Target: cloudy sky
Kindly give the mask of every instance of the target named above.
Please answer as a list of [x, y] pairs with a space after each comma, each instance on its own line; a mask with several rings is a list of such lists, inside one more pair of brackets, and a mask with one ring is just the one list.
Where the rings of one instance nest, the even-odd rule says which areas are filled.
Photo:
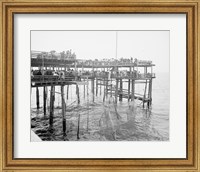
[[132, 58], [130, 57], [137, 58], [143, 60], [152, 60], [156, 66], [154, 72], [169, 72], [169, 31], [31, 31], [31, 50], [44, 51], [48, 51], [54, 50], [57, 52], [65, 51], [70, 49], [76, 53], [78, 59], [92, 59], [115, 58]]

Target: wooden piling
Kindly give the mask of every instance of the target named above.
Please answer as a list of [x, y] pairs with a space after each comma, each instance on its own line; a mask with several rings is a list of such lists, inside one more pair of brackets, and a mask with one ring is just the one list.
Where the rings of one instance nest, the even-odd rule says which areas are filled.
[[150, 79], [149, 82], [148, 97], [149, 101], [148, 99], [148, 105], [147, 103], [148, 107], [149, 108], [152, 103], [152, 79]]
[[123, 94], [123, 81], [124, 80], [120, 79], [120, 88], [119, 101], [123, 101], [122, 100], [123, 95], [122, 97]]
[[88, 98], [89, 94], [88, 90], [89, 90], [88, 86], [89, 88], [88, 76], [87, 78], [87, 88], [86, 86], [87, 90], [87, 100]]
[[50, 109], [49, 124], [49, 128], [51, 132], [53, 128], [53, 123], [54, 109], [55, 94], [55, 86], [51, 86], [50, 99]]
[[118, 91], [118, 81], [120, 80], [116, 79], [116, 84], [115, 97], [115, 103], [117, 103]]
[[[128, 79], [128, 103], [130, 99], [130, 89], [131, 81], [132, 80]], [[129, 71], [130, 72], [129, 79], [131, 76], [131, 68], [130, 66]]]
[[44, 114], [44, 118], [46, 115], [46, 100], [47, 96], [46, 87], [44, 85], [43, 90], [43, 104]]
[[62, 118], [63, 122], [62, 120], [63, 124], [63, 134], [67, 133], [66, 132], [66, 119], [65, 115], [66, 109], [65, 108], [66, 106], [65, 105], [64, 92], [64, 87], [65, 86], [61, 85], [61, 91], [62, 105]]
[[106, 84], [106, 92], [105, 90], [106, 97], [107, 99], [108, 91], [108, 79], [107, 77]]
[[143, 109], [144, 107], [146, 96], [147, 84], [147, 80], [146, 79], [144, 92], [143, 101]]
[[131, 82], [130, 84], [130, 79], [128, 79], [128, 102], [130, 99], [130, 88]]
[[100, 82], [100, 96], [102, 91], [102, 89], [101, 91], [102, 87], [101, 89], [102, 81], [101, 79]]
[[76, 92], [77, 96], [78, 104], [80, 104], [80, 99], [79, 92], [79, 88], [77, 84], [76, 85]]
[[94, 103], [94, 78], [92, 78], [91, 81], [91, 88], [93, 100]]
[[[84, 85], [84, 100], [85, 98], [85, 84]], [[85, 82], [85, 78], [84, 81]]]
[[77, 139], [79, 140], [80, 139], [79, 135], [80, 125], [80, 113], [78, 116], [78, 121], [77, 134]]
[[152, 80], [151, 78], [150, 85], [150, 105], [152, 105], [152, 87], [153, 89], [152, 84]]
[[96, 97], [98, 93], [98, 79], [96, 77]]
[[[112, 87], [112, 77], [110, 79], [110, 83], [109, 88], [110, 86], [110, 92], [112, 98], [113, 85]], [[112, 76], [112, 72], [111, 75]]]
[[132, 88], [131, 101], [134, 101], [135, 95], [135, 81], [136, 80], [132, 79]]
[[36, 101], [37, 109], [41, 108], [40, 107], [39, 98], [39, 90], [37, 86], [36, 88]]
[[[91, 79], [91, 92], [92, 92], [92, 96], [93, 96], [93, 102], [94, 102], [94, 79], [95, 79], [95, 76], [94, 76], [94, 66], [92, 67], [92, 73], [93, 73], [92, 79]], [[93, 64], [94, 65], [94, 64]]]
[[69, 85], [67, 85], [67, 99], [68, 101], [69, 89]]
[[103, 87], [104, 89], [103, 102], [105, 101], [106, 91], [106, 87], [105, 86], [106, 82], [105, 81], [105, 77], [103, 83], [104, 83]]
[[88, 86], [88, 76], [87, 78], [87, 109], [88, 109], [87, 113], [88, 111], [87, 116], [87, 132], [89, 128], [89, 99]]

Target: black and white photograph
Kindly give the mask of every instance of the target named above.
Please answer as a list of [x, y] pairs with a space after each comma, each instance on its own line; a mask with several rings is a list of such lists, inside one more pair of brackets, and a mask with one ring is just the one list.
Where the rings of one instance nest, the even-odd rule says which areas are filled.
[[30, 73], [31, 101], [30, 114], [31, 126], [30, 130], [31, 136], [31, 142], [50, 141], [152, 141], [156, 142], [169, 141], [170, 115], [170, 48], [169, 42], [170, 34], [170, 30], [30, 30]]

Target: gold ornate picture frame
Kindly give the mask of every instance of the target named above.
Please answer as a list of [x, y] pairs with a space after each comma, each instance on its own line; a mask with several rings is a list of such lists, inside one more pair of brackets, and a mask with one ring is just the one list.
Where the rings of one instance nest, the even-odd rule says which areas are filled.
[[[31, 1], [25, 0], [2, 0], [0, 3], [1, 14], [0, 51], [1, 55], [0, 62], [0, 85], [0, 118], [1, 116], [0, 125], [0, 144], [1, 150], [0, 167], [1, 171], [81, 171], [115, 170], [124, 171], [132, 170], [139, 171], [200, 171], [200, 157], [199, 147], [200, 139], [199, 132], [200, 126], [199, 109], [200, 105], [199, 100], [200, 95], [199, 84], [199, 78], [200, 72], [199, 65], [200, 35], [199, 37], [200, 27], [199, 23], [200, 9], [200, 0], [166, 0], [141, 0], [114, 1], [89, 0], [83, 1], [73, 0], [69, 1], [61, 0], [35, 0]], [[13, 158], [13, 146], [14, 142], [13, 137], [14, 107], [13, 109], [14, 98], [13, 95], [14, 89], [13, 85], [14, 79], [13, 69], [14, 65], [14, 46], [13, 26], [14, 14], [24, 14], [75, 13], [124, 13], [167, 14], [177, 14], [181, 13], [186, 14], [187, 22], [187, 96], [187, 153], [187, 158], [183, 159], [126, 159], [17, 159]]]

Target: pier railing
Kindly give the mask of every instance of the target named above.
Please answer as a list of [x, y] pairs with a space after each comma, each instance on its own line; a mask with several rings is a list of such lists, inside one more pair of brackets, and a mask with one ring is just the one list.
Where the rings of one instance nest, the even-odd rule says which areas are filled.
[[73, 76], [68, 76], [64, 77], [49, 75], [36, 75], [32, 77], [31, 80], [31, 86], [33, 87], [39, 85], [44, 85], [59, 84], [66, 84], [68, 82], [78, 80], [80, 79], [77, 79]]
[[74, 63], [75, 63], [76, 60], [74, 59], [47, 59], [35, 58], [31, 58], [31, 65], [32, 67], [45, 66], [61, 66], [70, 65]]
[[[155, 76], [156, 78], [155, 73], [140, 74], [141, 73], [121, 73], [117, 74], [111, 74], [110, 77], [112, 78], [116, 78], [116, 79], [120, 78], [127, 79], [125, 78], [138, 79], [155, 78]], [[107, 73], [98, 73], [94, 74], [94, 77], [104, 77], [102, 78], [108, 77], [109, 74]]]

